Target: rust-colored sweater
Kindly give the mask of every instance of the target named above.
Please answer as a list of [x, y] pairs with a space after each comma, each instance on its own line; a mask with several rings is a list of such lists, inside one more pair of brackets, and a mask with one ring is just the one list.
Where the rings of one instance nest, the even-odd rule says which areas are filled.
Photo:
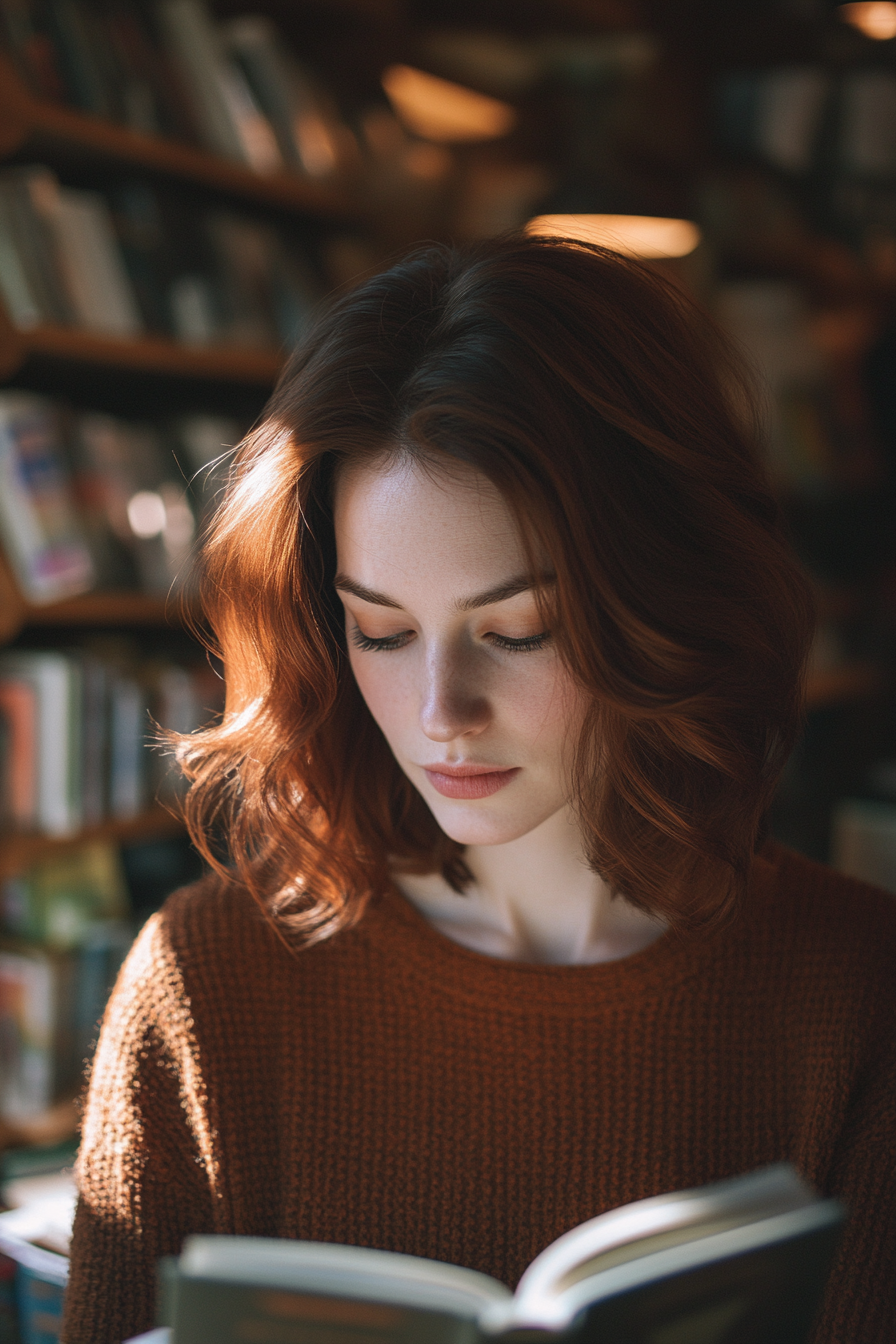
[[194, 1231], [297, 1237], [400, 1250], [473, 1267], [513, 1285], [531, 1258], [563, 1231], [618, 1204], [790, 1159], [821, 1190], [840, 1193], [853, 1212], [817, 1338], [825, 1344], [893, 1344], [896, 1335], [896, 901], [772, 845], [756, 863], [750, 898], [737, 922], [707, 937], [666, 935], [640, 954], [609, 964], [557, 967], [498, 960], [464, 949], [434, 930], [396, 891], [379, 900], [354, 929], [296, 954], [285, 948], [246, 895], [209, 880], [175, 894], [142, 933], [124, 969], [106, 1017], [92, 1078], [80, 1163], [81, 1200], [76, 1222], [64, 1337], [68, 1344], [112, 1344], [152, 1324], [154, 1263]]

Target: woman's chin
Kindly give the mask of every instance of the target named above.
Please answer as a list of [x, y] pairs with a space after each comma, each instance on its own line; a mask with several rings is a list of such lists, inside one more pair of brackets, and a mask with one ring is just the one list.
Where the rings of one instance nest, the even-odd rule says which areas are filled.
[[490, 813], [480, 803], [476, 806], [448, 806], [440, 799], [438, 805], [427, 799], [428, 804], [440, 828], [448, 838], [463, 846], [492, 846], [510, 843], [529, 833], [545, 819], [541, 814], [531, 817], [522, 816], [516, 809], [513, 816]]

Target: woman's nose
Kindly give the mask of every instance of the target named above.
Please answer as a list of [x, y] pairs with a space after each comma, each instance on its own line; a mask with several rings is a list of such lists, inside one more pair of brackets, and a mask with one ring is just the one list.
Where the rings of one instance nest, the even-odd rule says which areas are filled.
[[447, 742], [459, 737], [479, 734], [488, 725], [491, 715], [481, 670], [478, 676], [472, 660], [440, 652], [427, 660], [425, 687], [423, 691], [420, 717], [422, 730], [432, 741]]

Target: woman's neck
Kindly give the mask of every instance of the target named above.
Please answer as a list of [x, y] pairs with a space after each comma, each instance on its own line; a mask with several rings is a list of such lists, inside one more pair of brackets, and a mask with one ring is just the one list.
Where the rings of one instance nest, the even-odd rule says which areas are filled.
[[614, 961], [641, 951], [665, 932], [665, 923], [645, 914], [611, 892], [605, 882], [588, 868], [583, 856], [580, 832], [571, 811], [561, 811], [518, 840], [503, 845], [467, 847], [464, 857], [475, 881], [462, 895], [454, 892], [440, 875], [399, 875], [397, 886], [435, 928], [463, 946], [498, 958], [552, 964], [586, 964]]

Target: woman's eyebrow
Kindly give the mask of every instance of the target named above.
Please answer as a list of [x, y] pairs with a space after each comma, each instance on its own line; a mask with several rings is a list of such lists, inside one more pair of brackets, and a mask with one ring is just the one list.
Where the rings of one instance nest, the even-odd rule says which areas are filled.
[[[507, 600], [520, 594], [554, 582], [547, 576], [539, 580], [533, 580], [530, 575], [519, 575], [485, 591], [460, 600], [456, 605], [459, 611], [469, 611]], [[387, 595], [368, 588], [341, 573], [336, 575], [334, 586], [337, 590], [349, 593], [362, 600], [371, 604], [399, 610], [403, 609], [402, 604]]]

